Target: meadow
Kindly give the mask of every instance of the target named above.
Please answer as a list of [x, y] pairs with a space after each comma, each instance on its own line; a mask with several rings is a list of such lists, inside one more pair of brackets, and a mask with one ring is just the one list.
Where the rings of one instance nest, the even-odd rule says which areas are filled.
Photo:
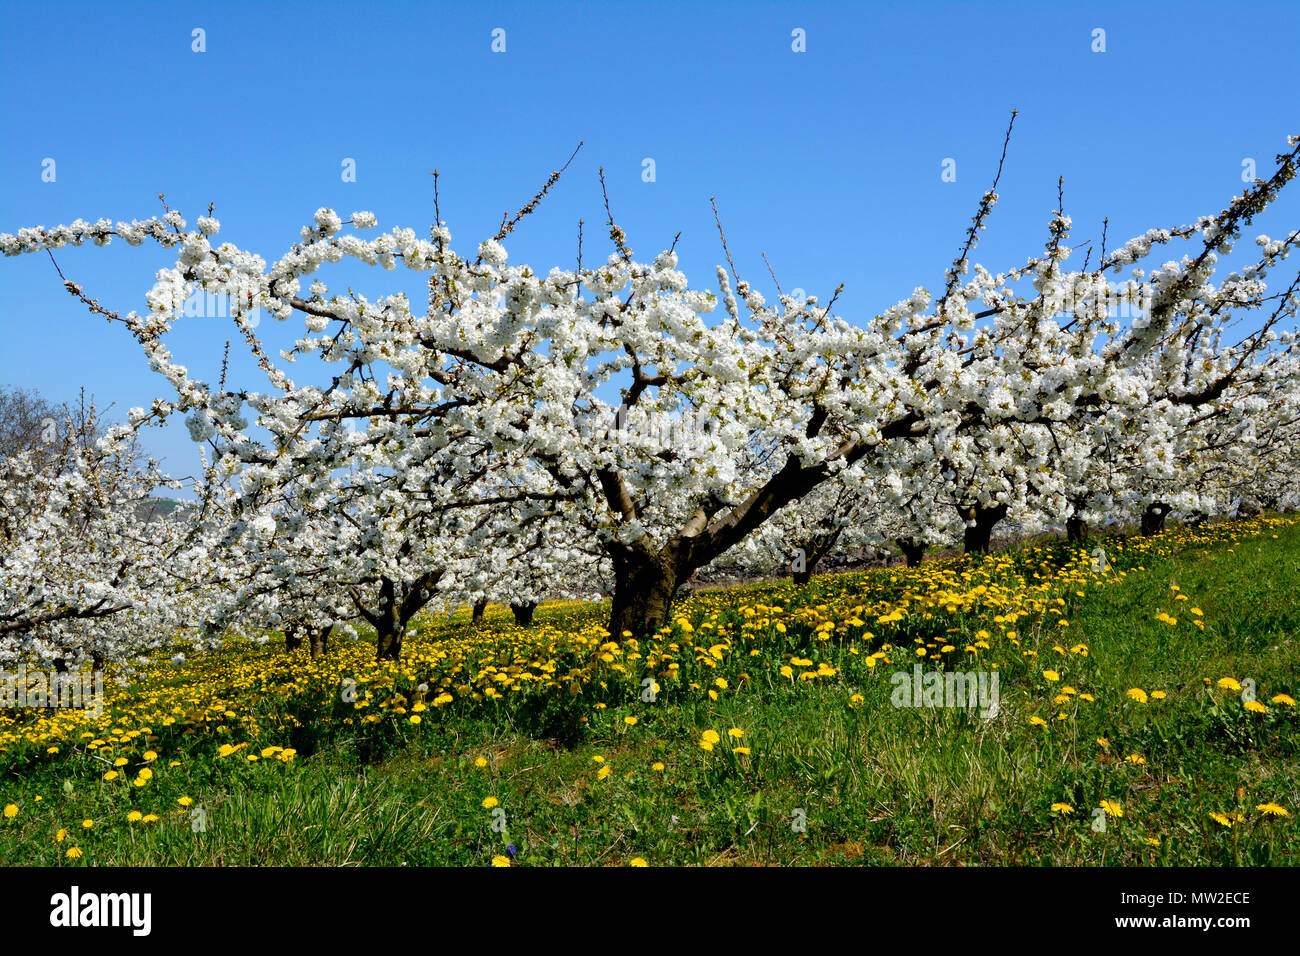
[[[367, 641], [338, 644], [322, 659], [286, 652], [276, 635], [172, 663], [164, 657], [129, 679], [108, 671], [102, 715], [69, 710], [0, 710], [0, 860], [10, 865], [909, 865], [1294, 865], [1300, 862], [1300, 723], [1295, 704], [1300, 655], [1300, 517], [1273, 515], [1139, 537], [1103, 537], [1083, 546], [1045, 540], [1002, 552], [852, 573], [699, 592], [674, 607], [670, 625], [644, 638], [606, 632], [607, 605], [571, 603], [544, 605], [528, 629], [496, 605], [477, 626], [465, 611], [421, 619], [399, 662], [377, 662]], [[997, 707], [900, 706], [899, 677], [921, 671], [997, 676]]]

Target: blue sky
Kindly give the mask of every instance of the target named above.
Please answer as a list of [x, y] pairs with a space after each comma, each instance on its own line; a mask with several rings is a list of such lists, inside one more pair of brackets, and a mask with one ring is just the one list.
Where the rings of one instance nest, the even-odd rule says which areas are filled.
[[[512, 259], [544, 271], [575, 261], [577, 220], [585, 219], [584, 261], [608, 254], [597, 167], [605, 166], [614, 212], [636, 253], [648, 260], [680, 231], [681, 264], [696, 287], [715, 288], [714, 265], [722, 259], [708, 198], [716, 195], [736, 265], [768, 293], [765, 251], [784, 286], [826, 296], [843, 281], [839, 313], [851, 320], [872, 315], [923, 285], [935, 290], [996, 167], [1009, 111], [1020, 110], [995, 212], [975, 258], [997, 272], [1041, 250], [1061, 174], [1076, 241], [1099, 238], [1101, 218], [1109, 215], [1112, 246], [1154, 226], [1175, 226], [1216, 211], [1242, 189], [1242, 161], [1251, 158], [1265, 177], [1289, 133], [1300, 132], [1300, 87], [1293, 77], [1300, 16], [1289, 3], [697, 3], [424, 3], [0, 4], [0, 231], [93, 218], [143, 218], [160, 213], [159, 191], [192, 222], [214, 202], [223, 238], [277, 259], [319, 206], [374, 211], [382, 229], [408, 225], [425, 235], [432, 215], [432, 169], [440, 169], [442, 209], [460, 251], [471, 251], [585, 141], [563, 181], [506, 244]], [[81, 386], [118, 414], [171, 392], [123, 329], [91, 316], [63, 291], [47, 257], [0, 260], [0, 384], [36, 388], [55, 401], [73, 400]], [[117, 243], [109, 247], [62, 250], [60, 267], [111, 309], [143, 311], [154, 272], [174, 259], [155, 247]], [[182, 320], [172, 350], [200, 376], [215, 380], [229, 321]], [[178, 475], [198, 460], [183, 426], [148, 434], [146, 447]], [[1285, 197], [1248, 232], [1277, 235], [1300, 222], [1300, 196]], [[354, 287], [370, 296], [423, 286], [400, 273], [362, 270]], [[266, 388], [235, 341], [234, 383]], [[297, 332], [266, 319], [260, 329], [277, 350]], [[191, 51], [195, 28], [205, 30], [206, 52]], [[342, 182], [341, 163], [356, 162], [356, 182]], [[956, 182], [941, 180], [945, 159], [956, 160]], [[792, 51], [794, 29], [806, 31], [806, 52]], [[496, 28], [505, 29], [505, 53], [491, 50]], [[41, 181], [46, 158], [55, 160], [55, 182]], [[1105, 52], [1092, 51], [1097, 28], [1105, 30]], [[655, 163], [655, 182], [642, 181], [645, 159]]]

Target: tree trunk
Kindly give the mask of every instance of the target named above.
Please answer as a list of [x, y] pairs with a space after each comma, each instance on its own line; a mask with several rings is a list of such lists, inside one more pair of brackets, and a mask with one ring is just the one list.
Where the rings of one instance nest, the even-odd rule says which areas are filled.
[[394, 627], [386, 618], [376, 629], [377, 639], [377, 660], [396, 660], [400, 659], [402, 643], [402, 633]]
[[1165, 520], [1172, 507], [1162, 502], [1154, 502], [1148, 505], [1141, 518], [1140, 533], [1144, 536], [1152, 536], [1162, 533], [1166, 530]]
[[1067, 541], [1074, 543], [1081, 543], [1087, 540], [1088, 530], [1087, 522], [1076, 515], [1067, 518], [1066, 525]]
[[637, 638], [643, 638], [657, 630], [666, 622], [678, 583], [692, 572], [678, 566], [676, 549], [669, 546], [655, 556], [625, 546], [611, 549], [615, 580], [612, 605], [608, 628], [612, 640], [622, 641], [626, 632]]
[[907, 567], [917, 567], [922, 563], [925, 547], [924, 543], [918, 543], [912, 538], [900, 538], [896, 542], [904, 556]]
[[396, 583], [385, 576], [381, 583], [381, 598], [378, 613], [370, 620], [376, 630], [377, 642], [377, 660], [399, 660], [405, 628], [405, 622], [401, 620], [400, 605], [396, 595]]
[[283, 631], [285, 640], [285, 651], [291, 653], [299, 649], [302, 645], [303, 641], [298, 622], [288, 622], [284, 627]]
[[309, 638], [310, 654], [313, 659], [318, 659], [325, 656], [328, 650], [328, 639], [333, 629], [333, 625], [322, 627], [314, 627], [309, 629]]
[[973, 553], [988, 553], [990, 546], [992, 529], [1008, 513], [1008, 505], [1002, 504], [991, 508], [977, 506], [958, 509], [963, 517], [975, 524], [967, 524], [964, 533], [964, 552], [968, 554]]
[[529, 602], [521, 604], [511, 604], [511, 609], [513, 613], [516, 625], [523, 627], [531, 627], [533, 624], [533, 618], [535, 610], [537, 606], [536, 602]]
[[488, 601], [484, 599], [474, 603], [472, 610], [471, 623], [477, 625], [483, 621], [485, 611], [488, 605]]
[[842, 531], [842, 527], [838, 527], [829, 532], [811, 536], [801, 549], [804, 555], [801, 570], [792, 570], [793, 583], [800, 587], [807, 585], [821, 560], [832, 550]]
[[376, 631], [377, 660], [396, 660], [400, 658], [403, 637], [408, 623], [432, 598], [444, 571], [440, 569], [423, 573], [411, 581], [399, 582], [385, 576], [379, 579], [379, 593], [377, 605], [373, 610], [365, 605], [355, 590], [350, 596], [359, 613]]

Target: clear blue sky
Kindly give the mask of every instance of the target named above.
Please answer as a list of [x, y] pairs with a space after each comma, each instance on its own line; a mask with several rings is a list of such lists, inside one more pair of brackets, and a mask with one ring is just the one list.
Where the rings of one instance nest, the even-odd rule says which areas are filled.
[[[161, 212], [157, 192], [192, 221], [214, 202], [224, 238], [277, 259], [320, 205], [376, 212], [382, 230], [401, 224], [426, 234], [432, 211], [432, 168], [441, 170], [442, 209], [462, 253], [473, 249], [585, 140], [585, 146], [553, 194], [507, 243], [512, 259], [545, 270], [574, 262], [577, 219], [586, 219], [585, 261], [608, 254], [596, 167], [605, 166], [613, 207], [635, 253], [649, 259], [681, 231], [682, 265], [695, 286], [715, 289], [714, 265], [722, 259], [708, 199], [716, 194], [737, 266], [770, 293], [760, 252], [767, 252], [784, 286], [825, 295], [843, 281], [840, 313], [851, 320], [873, 314], [923, 285], [936, 289], [996, 165], [1010, 109], [1020, 110], [995, 213], [976, 257], [996, 272], [1041, 249], [1060, 174], [1076, 241], [1099, 238], [1101, 217], [1109, 215], [1112, 245], [1153, 226], [1175, 226], [1216, 211], [1242, 189], [1242, 161], [1253, 157], [1264, 176], [1290, 133], [1300, 132], [1300, 87], [1294, 76], [1300, 17], [1295, 3], [696, 3], [482, 3], [2, 3], [0, 14], [0, 231], [93, 218], [144, 218]], [[83, 386], [118, 413], [171, 393], [123, 329], [92, 317], [63, 291], [47, 258], [0, 259], [0, 383], [34, 388], [62, 402]], [[118, 240], [110, 247], [61, 251], [63, 270], [112, 309], [141, 311], [155, 271], [174, 260], [153, 246], [130, 248]], [[172, 349], [198, 375], [215, 381], [229, 321], [182, 319]], [[180, 423], [148, 437], [147, 447], [179, 475], [197, 459]], [[369, 296], [423, 286], [402, 273], [362, 270], [355, 287]], [[1300, 198], [1292, 194], [1249, 232], [1277, 234], [1300, 223]], [[283, 347], [302, 326], [262, 323], [272, 349]], [[233, 379], [241, 387], [267, 387], [250, 363], [239, 361]], [[191, 52], [194, 28], [206, 30], [206, 53]], [[341, 181], [343, 159], [356, 160], [357, 182]], [[491, 51], [493, 29], [506, 30], [506, 52]], [[56, 182], [41, 182], [44, 159], [56, 160]], [[806, 53], [791, 50], [796, 27], [806, 31]], [[940, 179], [947, 158], [956, 160], [956, 183]], [[1106, 52], [1092, 52], [1095, 28], [1105, 29]], [[655, 160], [656, 182], [641, 180], [645, 158]]]

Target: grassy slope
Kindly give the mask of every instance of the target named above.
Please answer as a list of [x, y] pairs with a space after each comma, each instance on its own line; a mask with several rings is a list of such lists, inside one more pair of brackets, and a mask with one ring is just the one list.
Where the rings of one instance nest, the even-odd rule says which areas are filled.
[[[637, 856], [653, 864], [1225, 864], [1300, 863], [1295, 817], [1300, 814], [1300, 722], [1294, 708], [1268, 702], [1277, 693], [1296, 695], [1300, 665], [1300, 523], [1236, 540], [1143, 557], [1121, 583], [1064, 590], [1063, 625], [1023, 628], [1017, 646], [995, 636], [984, 662], [1000, 666], [1001, 714], [989, 721], [962, 709], [899, 709], [890, 705], [890, 673], [913, 666], [908, 640], [871, 671], [860, 664], [876, 642], [821, 642], [806, 634], [740, 639], [717, 668], [690, 670], [699, 688], [666, 689], [654, 704], [632, 699], [591, 710], [572, 746], [562, 746], [516, 708], [466, 710], [372, 748], [356, 725], [320, 741], [318, 750], [287, 765], [220, 763], [200, 756], [197, 736], [162, 750], [182, 761], [149, 784], [165, 819], [152, 825], [124, 821], [128, 808], [142, 805], [130, 786], [105, 786], [94, 761], [11, 764], [0, 788], [0, 803], [14, 802], [20, 812], [0, 822], [0, 859], [14, 863], [481, 865], [511, 845], [520, 864], [625, 864]], [[831, 661], [839, 672], [830, 679], [783, 680], [776, 666], [798, 655]], [[770, 590], [741, 589], [706, 599], [724, 624]], [[815, 579], [808, 602], [842, 600], [865, 579], [848, 576]], [[1246, 712], [1240, 694], [1212, 686], [1222, 677], [1252, 680], [1269, 714]], [[934, 630], [961, 648], [982, 622], [958, 615]], [[206, 830], [196, 834], [185, 815], [166, 810], [182, 792], [206, 809]], [[1054, 694], [1071, 683], [1095, 700], [1053, 703]], [[1103, 799], [1121, 805], [1099, 833], [1094, 810]], [[722, 739], [711, 752], [699, 747], [702, 731], [713, 728]], [[1132, 700], [1128, 689], [1164, 690], [1166, 699]], [[704, 692], [715, 673], [729, 685], [712, 701]], [[1279, 818], [1255, 810], [1270, 801], [1291, 812]], [[1209, 814], [1239, 814], [1243, 819], [1227, 828]], [[1203, 611], [1204, 632], [1190, 625], [1193, 605]], [[86, 852], [77, 862], [62, 855], [75, 842]], [[1155, 619], [1162, 610], [1179, 618], [1176, 626]], [[1058, 801], [1074, 807], [1071, 815], [1050, 809]]]

